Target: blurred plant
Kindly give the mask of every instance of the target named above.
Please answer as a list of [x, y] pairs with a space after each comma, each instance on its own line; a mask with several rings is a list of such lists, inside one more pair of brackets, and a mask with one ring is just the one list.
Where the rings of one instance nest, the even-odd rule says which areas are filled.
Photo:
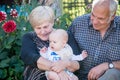
[[5, 32], [8, 33], [14, 32], [16, 29], [16, 25], [15, 21], [11, 20], [9, 20], [9, 21], [4, 23], [2, 27]]
[[55, 19], [55, 23], [54, 27], [57, 28], [61, 28], [67, 30], [67, 29], [70, 25], [72, 21], [72, 18], [71, 18], [69, 13], [66, 13], [64, 14], [59, 17]]
[[92, 8], [92, 4], [88, 4], [88, 5], [84, 7], [85, 11], [85, 15], [87, 13], [91, 13]]
[[120, 0], [119, 3], [116, 15], [119, 16], [120, 16]]
[[[33, 2], [29, 4], [27, 3], [21, 3], [21, 5], [17, 5], [17, 4], [12, 5], [12, 7], [5, 8], [5, 5], [1, 6], [0, 5], [0, 10], [1, 10], [3, 11], [0, 11], [0, 80], [23, 80], [22, 77], [23, 72], [24, 68], [24, 65], [20, 58], [21, 39], [24, 33], [25, 34], [27, 32], [32, 30], [30, 23], [29, 25], [28, 16], [29, 14], [34, 7], [38, 6], [37, 4], [37, 0], [35, 1], [32, 0]], [[2, 6], [2, 9], [1, 8]]]
[[6, 12], [1, 11], [0, 14], [0, 23], [5, 20], [6, 20], [7, 16]]
[[5, 13], [7, 12], [1, 11], [0, 12], [0, 80], [4, 79], [5, 80], [20, 80], [22, 79], [23, 67], [23, 63], [20, 59], [20, 55], [21, 39], [22, 35], [28, 31], [32, 30], [31, 29], [29, 22], [28, 24], [27, 16], [18, 16], [18, 13], [16, 9], [11, 9], [10, 14]]
[[13, 18], [17, 18], [18, 17], [18, 13], [16, 9], [11, 9], [10, 14]]

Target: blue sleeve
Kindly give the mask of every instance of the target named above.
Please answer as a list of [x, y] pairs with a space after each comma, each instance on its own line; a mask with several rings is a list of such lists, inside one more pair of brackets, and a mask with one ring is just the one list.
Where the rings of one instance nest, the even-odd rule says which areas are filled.
[[29, 34], [31, 33], [29, 33], [25, 34], [22, 38], [22, 42], [21, 51], [21, 58], [25, 64], [26, 65], [30, 65], [36, 67], [37, 63], [37, 59], [38, 60], [40, 56], [36, 45], [33, 40], [32, 35]]

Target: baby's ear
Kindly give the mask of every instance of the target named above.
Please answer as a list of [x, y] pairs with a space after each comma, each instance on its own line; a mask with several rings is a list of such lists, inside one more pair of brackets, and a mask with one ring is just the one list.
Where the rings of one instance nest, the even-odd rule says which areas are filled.
[[64, 48], [67, 43], [66, 41], [63, 41], [63, 46]]

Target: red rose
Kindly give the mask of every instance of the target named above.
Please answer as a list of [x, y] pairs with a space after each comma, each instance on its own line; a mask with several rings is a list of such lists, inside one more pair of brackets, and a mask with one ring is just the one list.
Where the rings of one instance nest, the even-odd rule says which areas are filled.
[[16, 18], [18, 15], [18, 13], [16, 9], [11, 9], [10, 14], [13, 18]]
[[5, 20], [6, 20], [7, 16], [6, 12], [0, 11], [0, 23]]
[[16, 30], [16, 25], [15, 21], [11, 20], [9, 20], [9, 21], [4, 23], [2, 27], [3, 29], [6, 33], [10, 33]]

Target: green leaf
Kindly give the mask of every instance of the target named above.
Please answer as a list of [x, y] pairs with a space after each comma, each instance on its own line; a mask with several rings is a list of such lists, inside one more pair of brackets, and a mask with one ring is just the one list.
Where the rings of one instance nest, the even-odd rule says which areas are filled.
[[9, 72], [9, 74], [11, 77], [14, 73], [14, 68], [13, 70], [10, 66], [8, 70]]
[[23, 72], [24, 68], [21, 64], [15, 64], [15, 72], [19, 73], [22, 72]]
[[8, 54], [7, 52], [1, 52], [0, 55], [0, 60], [7, 58]]
[[8, 44], [7, 42], [8, 45], [12, 43], [15, 39], [15, 36], [10, 36], [8, 39]]
[[16, 56], [12, 56], [10, 60], [10, 66], [12, 66], [17, 63], [18, 59], [18, 57]]
[[0, 69], [0, 79], [4, 79], [7, 75], [7, 70], [5, 69]]
[[6, 60], [2, 60], [0, 63], [0, 68], [4, 68], [9, 66], [9, 64], [8, 64], [10, 60], [11, 59], [4, 59]]

